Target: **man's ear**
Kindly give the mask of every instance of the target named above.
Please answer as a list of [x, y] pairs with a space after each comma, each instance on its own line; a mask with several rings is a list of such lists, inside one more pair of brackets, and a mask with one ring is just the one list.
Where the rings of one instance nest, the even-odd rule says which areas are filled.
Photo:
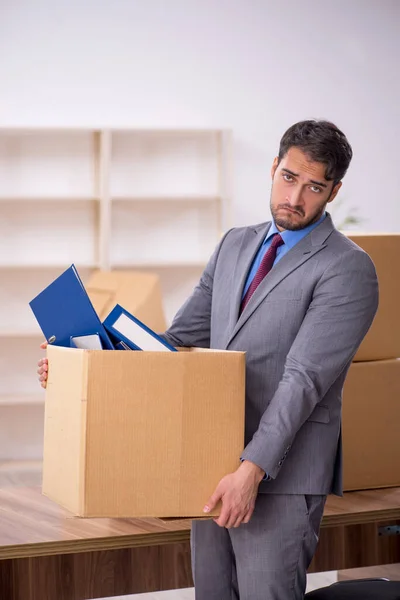
[[332, 202], [335, 198], [339, 191], [342, 185], [342, 182], [339, 182], [339, 183], [335, 185], [328, 200], [328, 203]]
[[271, 178], [274, 179], [274, 176], [280, 161], [279, 158], [280, 157], [275, 157], [271, 168]]

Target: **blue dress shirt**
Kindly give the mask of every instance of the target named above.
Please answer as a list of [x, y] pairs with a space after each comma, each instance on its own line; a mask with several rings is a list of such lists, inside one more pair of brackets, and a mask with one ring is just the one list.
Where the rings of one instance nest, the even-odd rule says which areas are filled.
[[273, 220], [269, 230], [254, 260], [245, 284], [242, 297], [243, 298], [247, 291], [255, 275], [266, 252], [271, 245], [273, 235], [279, 232], [284, 242], [284, 244], [278, 247], [274, 265], [292, 248], [302, 239], [307, 235], [325, 219], [326, 214], [325, 212], [318, 221], [306, 227], [306, 228], [294, 231], [286, 230], [280, 233]]

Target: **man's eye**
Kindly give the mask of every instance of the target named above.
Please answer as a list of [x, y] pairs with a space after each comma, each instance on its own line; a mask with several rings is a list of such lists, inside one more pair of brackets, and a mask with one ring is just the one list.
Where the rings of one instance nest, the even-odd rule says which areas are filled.
[[284, 173], [283, 176], [284, 180], [288, 182], [292, 182], [293, 181], [293, 177], [291, 175]]
[[321, 188], [320, 188], [316, 186], [312, 186], [309, 188], [313, 191], [312, 192], [316, 193], [320, 193], [322, 191]]

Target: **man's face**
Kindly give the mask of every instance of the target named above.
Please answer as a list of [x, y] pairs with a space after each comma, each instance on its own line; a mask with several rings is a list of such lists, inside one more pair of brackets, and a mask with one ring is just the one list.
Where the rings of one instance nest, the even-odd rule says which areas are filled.
[[301, 229], [317, 221], [322, 215], [328, 202], [332, 202], [341, 186], [340, 182], [333, 188], [333, 182], [325, 179], [325, 172], [326, 166], [322, 163], [312, 161], [298, 148], [292, 147], [278, 164], [278, 158], [275, 158], [272, 168], [271, 213], [279, 230], [296, 230]]

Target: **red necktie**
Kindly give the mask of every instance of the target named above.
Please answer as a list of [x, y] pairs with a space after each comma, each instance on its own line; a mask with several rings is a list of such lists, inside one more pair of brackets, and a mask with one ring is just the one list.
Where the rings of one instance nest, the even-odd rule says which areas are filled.
[[265, 253], [263, 258], [251, 283], [242, 301], [240, 309], [240, 315], [260, 283], [272, 268], [276, 257], [278, 247], [285, 243], [279, 234], [274, 234], [271, 245]]

